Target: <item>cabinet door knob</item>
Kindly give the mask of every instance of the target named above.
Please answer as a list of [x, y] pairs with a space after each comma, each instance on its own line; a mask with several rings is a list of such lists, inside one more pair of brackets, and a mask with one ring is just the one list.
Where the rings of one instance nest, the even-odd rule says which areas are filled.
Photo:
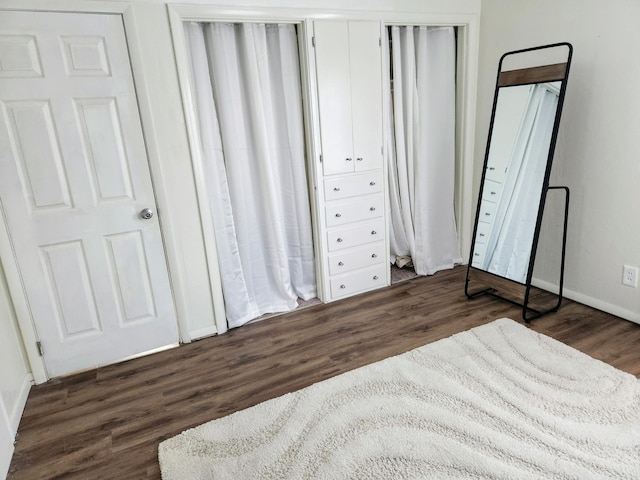
[[341, 260], [339, 263], [338, 261], [338, 266], [344, 266], [344, 264]]
[[369, 185], [371, 186], [375, 186], [376, 183], [373, 181], [371, 181]]
[[496, 195], [496, 192], [495, 191], [491, 191], [490, 194], [492, 195]]
[[341, 216], [341, 214], [340, 213], [336, 213], [335, 216], [335, 217], [340, 218]]
[[371, 255], [371, 258], [377, 258], [377, 253], [376, 255], [375, 253]]
[[339, 187], [334, 187], [334, 189], [333, 190], [337, 192], [341, 190], [340, 189]]
[[345, 289], [347, 287], [343, 284], [341, 285], [340, 286], [341, 289]]
[[373, 280], [378, 280], [379, 277], [376, 275], [374, 277], [373, 275]]
[[369, 211], [370, 209], [370, 211], [374, 211], [377, 209], [374, 207], [370, 207]]
[[363, 158], [361, 157], [356, 158], [357, 161], [363, 161]]
[[480, 233], [479, 235], [480, 237], [484, 237], [486, 235], [484, 233]]
[[337, 238], [337, 242], [343, 242], [343, 239], [341, 238]]
[[491, 171], [494, 171], [495, 169], [495, 167], [489, 167], [490, 172]]
[[346, 160], [347, 161], [349, 162], [353, 160], [352, 159], [351, 157], [347, 157]]
[[376, 235], [378, 233], [374, 230], [372, 231], [371, 232], [372, 235]]

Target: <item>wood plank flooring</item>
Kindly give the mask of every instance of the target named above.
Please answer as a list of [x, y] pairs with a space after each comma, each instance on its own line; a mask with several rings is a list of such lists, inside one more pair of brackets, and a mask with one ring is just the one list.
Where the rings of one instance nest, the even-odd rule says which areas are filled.
[[[466, 268], [460, 267], [431, 277], [421, 277], [384, 289], [326, 305], [318, 305], [236, 329], [222, 336], [205, 339], [164, 352], [52, 381], [32, 389], [21, 424], [8, 479], [160, 479], [156, 448], [159, 442], [189, 428], [344, 372], [420, 346], [505, 316], [519, 321], [521, 313], [517, 307], [489, 296], [468, 301], [462, 292]], [[567, 300], [558, 313], [535, 320], [530, 327], [625, 371], [640, 377], [640, 326]]]

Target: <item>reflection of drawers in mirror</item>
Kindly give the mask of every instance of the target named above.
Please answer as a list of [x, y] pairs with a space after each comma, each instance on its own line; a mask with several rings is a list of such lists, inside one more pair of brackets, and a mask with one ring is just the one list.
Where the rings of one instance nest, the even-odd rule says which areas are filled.
[[502, 183], [490, 180], [485, 180], [482, 196], [482, 200], [488, 200], [494, 202], [498, 202], [500, 198], [502, 191], [503, 185]]
[[501, 183], [503, 182], [506, 175], [506, 166], [502, 165], [494, 165], [488, 164], [486, 172], [485, 179]]
[[476, 242], [479, 243], [486, 243], [486, 242], [488, 238], [491, 226], [491, 224], [486, 222], [479, 222], [478, 225], [476, 236]]
[[478, 220], [481, 222], [485, 222], [489, 223], [493, 221], [495, 214], [497, 206], [495, 202], [488, 201], [486, 200], [482, 200], [480, 208], [480, 215]]
[[484, 259], [484, 257], [486, 245], [481, 243], [476, 242], [474, 249], [472, 262], [472, 266], [476, 267], [480, 267]]
[[480, 267], [483, 260], [486, 245], [485, 245], [491, 228], [491, 224], [486, 222], [478, 222], [475, 240], [474, 253], [472, 260], [472, 266], [476, 267]]

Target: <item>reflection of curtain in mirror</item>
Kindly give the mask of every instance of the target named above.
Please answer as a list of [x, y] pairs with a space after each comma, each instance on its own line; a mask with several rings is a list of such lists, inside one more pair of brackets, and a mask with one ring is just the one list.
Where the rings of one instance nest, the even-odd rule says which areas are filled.
[[482, 268], [498, 275], [523, 283], [526, 279], [541, 193], [558, 99], [557, 92], [550, 90], [543, 84], [533, 86], [524, 114], [506, 175], [503, 192], [496, 210], [494, 223], [488, 239], [485, 256]]
[[[452, 27], [408, 27], [393, 26], [388, 29], [391, 39], [390, 51], [385, 52], [387, 78], [385, 95], [388, 108], [387, 153], [389, 160], [390, 207], [391, 211], [390, 245], [392, 262], [401, 257], [411, 256], [417, 274], [432, 274], [461, 262], [454, 215], [455, 121], [455, 33]], [[384, 46], [389, 49], [388, 40]]]
[[236, 327], [265, 313], [291, 310], [297, 307], [297, 298], [309, 299], [315, 296], [315, 281], [310, 214], [305, 166], [301, 91], [296, 31], [293, 25], [193, 23], [184, 25], [191, 61], [194, 96], [208, 195], [212, 213], [227, 316], [230, 327]]

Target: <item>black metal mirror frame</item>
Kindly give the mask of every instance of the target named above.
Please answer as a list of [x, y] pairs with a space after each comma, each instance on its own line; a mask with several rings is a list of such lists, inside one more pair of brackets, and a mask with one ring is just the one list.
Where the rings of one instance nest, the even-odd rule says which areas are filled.
[[[557, 311], [560, 307], [563, 299], [564, 268], [570, 192], [567, 186], [549, 186], [549, 182], [567, 84], [573, 51], [572, 44], [565, 42], [557, 43], [508, 52], [503, 55], [499, 61], [498, 70], [490, 123], [477, 206], [470, 253], [465, 284], [465, 294], [469, 300], [480, 295], [491, 295], [522, 307], [522, 318], [526, 323], [545, 314]], [[540, 83], [561, 80], [561, 85], [547, 159], [546, 166], [531, 249], [529, 263], [525, 283], [525, 290], [523, 302], [519, 302], [501, 295], [493, 288], [489, 286], [476, 292], [469, 292], [470, 272], [476, 268], [472, 266], [484, 187], [498, 99], [498, 95], [501, 84], [501, 75], [512, 74], [510, 86], [522, 84]], [[531, 285], [547, 194], [549, 190], [564, 192], [564, 221], [562, 239], [559, 287], [556, 304], [550, 308], [541, 310], [530, 307]], [[566, 46], [568, 50], [566, 65], [562, 79], [552, 74], [550, 79], [543, 76], [548, 72], [553, 72], [555, 68], [562, 64], [550, 65], [510, 71], [503, 71], [502, 66], [504, 61], [508, 56], [558, 47]], [[518, 83], [518, 73], [528, 70], [537, 70], [540, 75], [540, 79], [534, 82], [530, 80]], [[487, 275], [492, 275], [504, 281], [520, 284], [520, 282], [483, 270], [477, 269]]]

